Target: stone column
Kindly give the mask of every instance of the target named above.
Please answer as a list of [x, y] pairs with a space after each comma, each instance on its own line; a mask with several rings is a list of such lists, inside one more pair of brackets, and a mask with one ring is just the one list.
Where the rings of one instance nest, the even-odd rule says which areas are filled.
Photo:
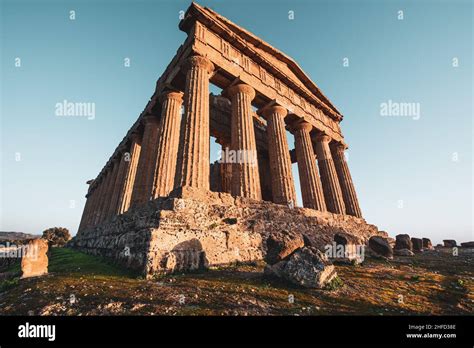
[[113, 189], [108, 212], [108, 217], [112, 217], [116, 215], [120, 214], [119, 209], [120, 203], [119, 199], [124, 186], [125, 186], [126, 180], [127, 171], [129, 166], [129, 162], [128, 158], [125, 154], [121, 154], [118, 161], [118, 165], [117, 174], [113, 188]]
[[107, 177], [107, 182], [106, 180], [107, 185], [103, 195], [104, 199], [104, 202], [102, 206], [100, 220], [101, 222], [105, 222], [108, 218], [110, 204], [117, 175], [118, 169], [118, 162], [114, 159], [110, 164], [110, 168]]
[[345, 205], [346, 213], [357, 217], [362, 218], [362, 214], [359, 205], [355, 189], [348, 166], [344, 156], [345, 146], [340, 143], [335, 143], [331, 148], [336, 170], [339, 179], [339, 183], [341, 188]]
[[87, 191], [89, 191], [86, 196], [86, 202], [84, 207], [83, 212], [80, 223], [78, 228], [78, 232], [84, 229], [87, 225], [87, 221], [88, 215], [90, 211], [92, 203], [92, 198], [90, 194], [90, 190]]
[[156, 164], [156, 171], [154, 181], [154, 197], [166, 197], [173, 190], [174, 186], [176, 171], [176, 164], [179, 142], [179, 130], [181, 118], [181, 108], [183, 100], [183, 92], [166, 91], [161, 97], [162, 111], [159, 129], [157, 157]]
[[326, 135], [320, 135], [316, 137], [316, 149], [318, 160], [318, 162], [323, 189], [325, 199], [327, 208], [330, 212], [338, 214], [344, 214], [345, 210], [343, 198], [337, 175], [335, 167], [329, 147], [330, 137]]
[[310, 208], [322, 211], [327, 211], [321, 182], [316, 163], [313, 146], [310, 135], [310, 131], [312, 130], [312, 125], [306, 122], [301, 122], [295, 126], [295, 146], [302, 196], [303, 203], [304, 207]]
[[221, 144], [222, 148], [222, 161], [220, 164], [220, 166], [221, 188], [222, 192], [231, 193], [232, 179], [232, 165], [229, 163], [227, 163], [226, 158], [227, 154], [230, 149], [230, 144], [226, 142], [222, 142]]
[[92, 227], [95, 226], [98, 209], [100, 201], [100, 186], [101, 188], [100, 182], [100, 178], [97, 177], [94, 181], [94, 187], [92, 192], [93, 202], [89, 216], [88, 221], [88, 225]]
[[265, 108], [264, 113], [267, 119], [268, 147], [270, 163], [270, 170], [272, 178], [272, 188], [273, 202], [280, 204], [296, 204], [296, 196], [292, 174], [291, 161], [285, 128], [284, 119], [287, 113], [286, 109], [277, 105]]
[[261, 193], [256, 143], [253, 119], [252, 115], [251, 102], [255, 97], [255, 90], [250, 86], [243, 84], [238, 84], [229, 88], [227, 92], [231, 99], [232, 112], [231, 119], [231, 149], [234, 153], [235, 163], [232, 164], [232, 178], [231, 191], [232, 195], [246, 197], [261, 200]]
[[183, 68], [187, 69], [186, 76], [186, 82], [184, 98], [184, 107], [185, 109], [181, 128], [180, 145], [178, 154], [177, 177], [177, 186], [189, 186], [209, 190], [209, 173], [210, 167], [209, 158], [210, 152], [209, 107], [209, 77], [214, 68], [213, 64], [207, 58], [199, 56], [192, 56], [187, 61]]
[[105, 197], [110, 179], [110, 170], [108, 169], [102, 174], [103, 176], [100, 185], [100, 191], [98, 192], [99, 196], [99, 201], [97, 207], [94, 221], [96, 225], [100, 224], [102, 220], [102, 216], [103, 210], [105, 203]]
[[127, 211], [130, 207], [131, 201], [135, 180], [137, 169], [141, 151], [141, 138], [139, 133], [133, 133], [130, 138], [131, 142], [129, 152], [124, 154], [124, 160], [128, 163], [126, 173], [125, 181], [121, 191], [118, 199], [118, 203], [117, 214], [121, 214]]
[[158, 135], [158, 120], [156, 116], [152, 115], [146, 115], [144, 118], [144, 130], [142, 140], [141, 150], [132, 195], [132, 206], [143, 204], [151, 199], [153, 192], [153, 185], [156, 166], [157, 153]]

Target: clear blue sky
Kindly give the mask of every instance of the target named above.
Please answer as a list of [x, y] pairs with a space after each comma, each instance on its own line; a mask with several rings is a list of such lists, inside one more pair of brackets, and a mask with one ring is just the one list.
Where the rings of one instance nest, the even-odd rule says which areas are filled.
[[[200, 1], [239, 25], [249, 30], [295, 59], [345, 116], [341, 125], [349, 147], [349, 163], [365, 219], [394, 235], [400, 233], [432, 238], [434, 243], [448, 237], [462, 241], [473, 240], [472, 170], [472, 78], [473, 9], [471, 1], [379, 1], [255, 1]], [[178, 29], [179, 11], [188, 8], [189, 1], [21, 1], [1, 0], [1, 219], [0, 230], [39, 233], [50, 226], [64, 226], [76, 233], [85, 200], [86, 180], [94, 178], [142, 110], [152, 94], [157, 80], [186, 36]], [[64, 100], [76, 102], [95, 102], [96, 119], [55, 116], [55, 104]], [[388, 101], [420, 103], [420, 120], [407, 117], [381, 117], [380, 104]], [[76, 10], [76, 20], [69, 20], [69, 10]], [[128, 56], [132, 65], [127, 69], [123, 63]], [[21, 58], [21, 67], [15, 67], [15, 58]], [[403, 10], [404, 20], [398, 20], [399, 10]], [[289, 20], [288, 11], [294, 11], [294, 20]], [[346, 56], [349, 60], [349, 67], [342, 66]], [[459, 66], [453, 68], [453, 58], [457, 58]]]

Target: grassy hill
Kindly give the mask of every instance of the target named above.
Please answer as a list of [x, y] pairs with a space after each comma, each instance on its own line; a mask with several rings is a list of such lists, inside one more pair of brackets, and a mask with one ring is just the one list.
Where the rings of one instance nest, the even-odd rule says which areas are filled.
[[[216, 268], [201, 273], [169, 275], [147, 280], [95, 257], [64, 248], [53, 248], [49, 268], [50, 274], [43, 277], [20, 280], [16, 278], [0, 283], [0, 306], [4, 315], [24, 314], [37, 315], [291, 315], [366, 314], [370, 315], [437, 314], [465, 315], [474, 313], [473, 254], [466, 254], [455, 257], [447, 253], [429, 252], [412, 257], [398, 258], [390, 262], [373, 259], [369, 259], [361, 266], [337, 265], [337, 272], [344, 283], [335, 289], [318, 290], [302, 289], [263, 276], [263, 263]], [[17, 265], [12, 271], [20, 271]]]

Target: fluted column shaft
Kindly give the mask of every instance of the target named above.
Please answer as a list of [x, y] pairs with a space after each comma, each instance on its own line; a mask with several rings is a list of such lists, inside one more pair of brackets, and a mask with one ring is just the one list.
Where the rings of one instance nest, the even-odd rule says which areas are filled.
[[135, 180], [132, 196], [132, 206], [146, 203], [152, 196], [153, 192], [154, 174], [155, 176], [157, 154], [158, 134], [159, 123], [157, 118], [153, 115], [146, 115], [144, 118], [144, 130], [142, 140], [141, 150]]
[[100, 221], [103, 222], [107, 220], [109, 216], [109, 208], [111, 204], [111, 200], [118, 172], [118, 165], [119, 163], [115, 160], [111, 165], [111, 167], [109, 171], [107, 183], [107, 187], [103, 195], [104, 195], [104, 203], [101, 210], [101, 214]]
[[221, 188], [222, 192], [231, 193], [232, 189], [232, 167], [231, 163], [228, 163], [225, 159], [227, 155], [228, 151], [230, 151], [230, 144], [228, 143], [223, 143], [221, 144], [222, 148], [222, 161], [220, 164], [220, 166]]
[[354, 185], [352, 179], [344, 154], [345, 146], [342, 144], [338, 143], [331, 147], [331, 148], [336, 170], [339, 180], [339, 182], [343, 196], [346, 212], [348, 215], [352, 215], [361, 218], [362, 216]]
[[234, 153], [235, 162], [232, 165], [232, 172], [231, 191], [232, 195], [246, 197], [256, 199], [261, 199], [261, 193], [256, 144], [254, 126], [251, 106], [251, 102], [255, 96], [255, 92], [253, 88], [247, 85], [241, 84], [230, 87], [227, 91], [231, 99], [232, 110], [231, 121], [231, 149]]
[[310, 136], [310, 132], [312, 127], [309, 123], [303, 122], [295, 126], [295, 145], [302, 197], [304, 207], [310, 208], [322, 211], [326, 211], [327, 210], [324, 198], [324, 195], [321, 182], [316, 163], [313, 146]]
[[109, 168], [105, 174], [104, 172], [104, 176], [103, 179], [101, 183], [100, 192], [100, 201], [97, 208], [95, 220], [95, 225], [101, 224], [104, 208], [106, 204], [106, 194], [109, 186], [111, 174]]
[[161, 197], [168, 196], [174, 187], [176, 172], [176, 161], [179, 143], [179, 130], [181, 118], [181, 108], [183, 100], [183, 93], [169, 91], [161, 96], [162, 107], [162, 111], [159, 129], [158, 140], [157, 158], [156, 163], [156, 171], [154, 181], [154, 197]]
[[93, 196], [93, 203], [89, 217], [89, 226], [95, 226], [96, 224], [101, 198], [100, 194], [102, 187], [103, 179], [96, 178], [94, 185], [95, 186], [92, 192]]
[[86, 202], [84, 206], [83, 212], [80, 223], [78, 229], [79, 232], [87, 226], [88, 213], [89, 215], [92, 203], [92, 198], [89, 192], [88, 193], [86, 196]]
[[331, 212], [338, 214], [345, 214], [345, 208], [342, 193], [329, 146], [330, 137], [326, 135], [321, 135], [316, 138], [316, 150], [318, 159], [318, 163], [323, 189], [327, 209]]
[[184, 114], [181, 128], [180, 143], [178, 154], [177, 177], [176, 186], [189, 186], [209, 190], [210, 170], [209, 155], [210, 147], [209, 112], [209, 77], [214, 68], [213, 64], [205, 57], [197, 56], [193, 56], [189, 58], [184, 67], [187, 70], [186, 75], [186, 82], [184, 98]]
[[280, 204], [296, 203], [296, 196], [291, 166], [291, 161], [285, 128], [284, 118], [287, 114], [287, 110], [280, 106], [275, 105], [264, 110], [264, 114], [267, 119], [268, 147], [270, 163], [270, 168], [272, 179], [272, 186], [273, 202]]
[[124, 160], [127, 164], [125, 180], [120, 192], [117, 205], [117, 214], [121, 214], [127, 211], [130, 207], [131, 201], [135, 180], [137, 170], [141, 151], [141, 136], [137, 133], [133, 133], [131, 136], [131, 141], [130, 148], [129, 152], [124, 154]]
[[110, 201], [108, 212], [108, 216], [109, 218], [119, 214], [119, 198], [125, 184], [125, 182], [127, 171], [129, 165], [129, 161], [127, 159], [127, 155], [121, 154], [119, 159], [117, 173]]

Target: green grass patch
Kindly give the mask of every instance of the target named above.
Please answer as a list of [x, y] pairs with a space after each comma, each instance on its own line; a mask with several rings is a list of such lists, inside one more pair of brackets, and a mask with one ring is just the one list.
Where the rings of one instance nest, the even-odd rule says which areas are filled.
[[77, 273], [81, 275], [96, 275], [105, 276], [128, 277], [137, 277], [136, 273], [111, 264], [105, 259], [79, 252], [75, 250], [67, 248], [52, 248], [48, 268], [48, 272], [53, 273]]

